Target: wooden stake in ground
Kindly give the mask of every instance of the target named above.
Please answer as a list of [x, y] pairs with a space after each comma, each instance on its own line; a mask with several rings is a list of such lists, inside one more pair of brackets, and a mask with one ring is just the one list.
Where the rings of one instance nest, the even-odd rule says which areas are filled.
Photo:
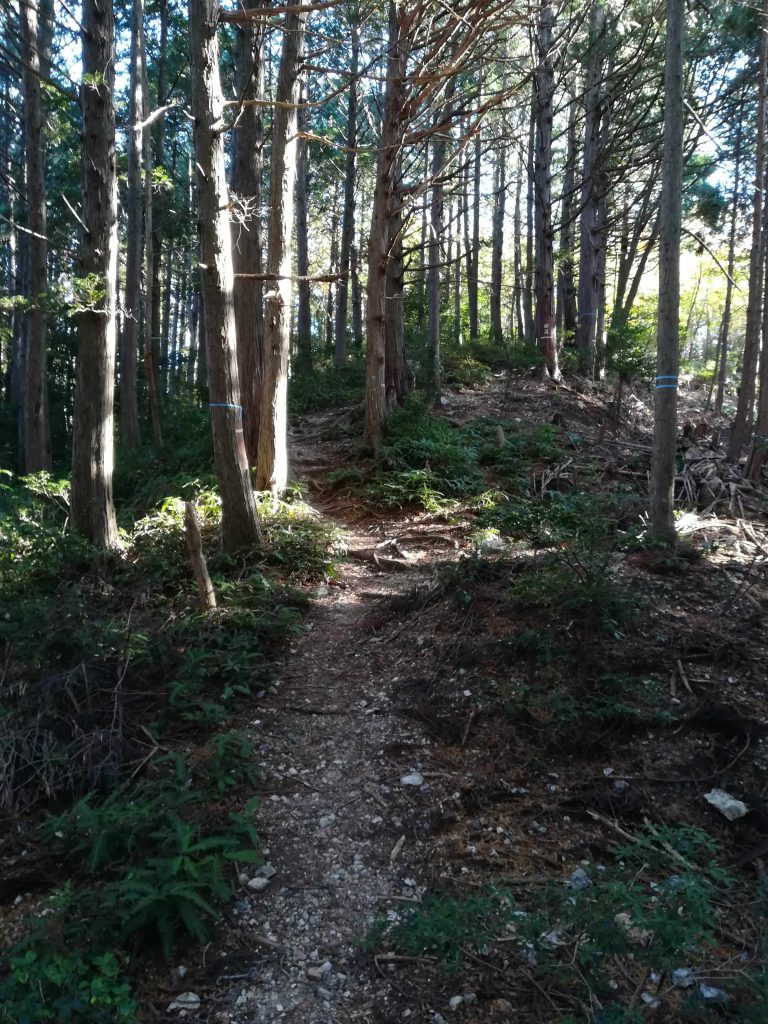
[[197, 583], [202, 611], [208, 611], [216, 609], [217, 605], [216, 597], [208, 571], [206, 561], [202, 549], [202, 541], [198, 517], [193, 502], [187, 501], [185, 505], [185, 514], [184, 519], [186, 544]]

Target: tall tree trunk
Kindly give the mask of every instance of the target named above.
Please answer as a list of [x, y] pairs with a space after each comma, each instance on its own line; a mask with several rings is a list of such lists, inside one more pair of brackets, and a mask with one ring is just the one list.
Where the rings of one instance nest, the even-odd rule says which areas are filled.
[[515, 202], [513, 226], [514, 238], [513, 242], [514, 250], [514, 270], [513, 309], [516, 325], [517, 340], [522, 341], [525, 337], [525, 323], [523, 313], [523, 285], [521, 201], [523, 176], [523, 167], [519, 161], [517, 169], [517, 179], [515, 193]]
[[528, 343], [533, 343], [535, 339], [534, 312], [534, 277], [535, 255], [534, 232], [536, 128], [536, 115], [537, 105], [535, 80], [531, 87], [531, 106], [529, 120], [528, 143], [526, 163], [527, 177], [525, 274], [524, 278], [523, 301], [525, 328], [525, 338]]
[[715, 401], [715, 412], [718, 416], [722, 414], [725, 386], [727, 375], [727, 361], [731, 314], [737, 225], [738, 221], [738, 208], [741, 177], [743, 100], [739, 105], [737, 120], [737, 130], [736, 149], [734, 157], [735, 166], [728, 253], [728, 272], [717, 354], [718, 365], [717, 370], [717, 389]]
[[208, 370], [210, 405], [216, 472], [222, 503], [224, 544], [229, 550], [255, 543], [260, 535], [258, 516], [249, 470], [243, 434], [241, 400], [238, 375], [236, 329], [233, 300], [234, 278], [223, 138], [219, 128], [224, 113], [219, 70], [219, 50], [216, 33], [219, 11], [217, 0], [189, 0], [190, 57], [195, 156], [198, 173], [198, 203], [203, 321]]
[[351, 45], [350, 82], [348, 94], [346, 141], [343, 218], [339, 259], [339, 278], [336, 297], [335, 343], [335, 364], [338, 368], [347, 362], [347, 321], [350, 265], [355, 229], [355, 200], [357, 125], [357, 108], [360, 38], [358, 25], [353, 20], [350, 25]]
[[764, 0], [762, 5], [758, 78], [757, 122], [755, 130], [756, 146], [752, 234], [750, 258], [749, 284], [741, 380], [738, 396], [736, 417], [732, 427], [727, 453], [729, 461], [738, 462], [752, 427], [757, 367], [760, 339], [762, 301], [763, 231], [763, 196], [765, 165], [766, 76], [768, 71], [768, 0]]
[[441, 339], [441, 277], [444, 201], [444, 188], [443, 177], [446, 160], [446, 136], [450, 133], [451, 103], [455, 87], [455, 78], [451, 78], [446, 87], [444, 105], [436, 116], [432, 136], [431, 200], [430, 209], [428, 258], [428, 332], [426, 354], [426, 372], [425, 389], [428, 400], [436, 407], [440, 406], [441, 390], [440, 345]]
[[354, 242], [351, 251], [350, 264], [352, 307], [352, 332], [354, 345], [358, 353], [362, 351], [364, 338], [363, 323], [362, 292], [359, 276], [359, 264], [360, 254], [363, 244], [363, 226], [361, 217], [360, 232], [360, 243]]
[[112, 481], [114, 458], [113, 416], [116, 339], [116, 296], [118, 243], [117, 224], [117, 182], [115, 152], [115, 111], [114, 104], [115, 58], [114, 14], [111, 0], [83, 0], [82, 66], [83, 80], [81, 87], [84, 151], [83, 221], [86, 228], [81, 243], [81, 276], [95, 284], [91, 307], [80, 313], [74, 422], [71, 518], [73, 526], [100, 549], [112, 549], [119, 544], [113, 501]]
[[21, 31], [25, 62], [22, 69], [25, 129], [25, 159], [28, 209], [28, 299], [26, 336], [27, 340], [24, 408], [24, 469], [28, 473], [51, 469], [51, 462], [47, 388], [47, 232], [44, 133], [40, 73], [46, 74], [48, 61], [45, 29], [41, 21], [47, 14], [37, 0], [23, 0], [20, 6], [21, 18]]
[[602, 112], [601, 91], [603, 79], [604, 53], [604, 41], [606, 18], [604, 9], [600, 3], [592, 5], [590, 21], [590, 50], [585, 89], [585, 128], [581, 193], [579, 278], [578, 295], [578, 320], [577, 341], [580, 373], [591, 378], [595, 373], [599, 283], [598, 270], [599, 254], [598, 223], [598, 209], [600, 198], [598, 183], [598, 166], [600, 159], [600, 135]]
[[120, 404], [122, 444], [129, 449], [136, 448], [140, 442], [137, 384], [137, 371], [143, 254], [143, 195], [142, 170], [144, 134], [148, 129], [136, 130], [136, 125], [144, 121], [147, 115], [147, 98], [144, 91], [146, 76], [146, 55], [144, 37], [144, 0], [134, 0], [131, 31], [129, 123], [127, 134], [128, 166], [127, 170], [128, 186], [126, 209], [126, 267], [123, 326], [120, 345]]
[[573, 94], [569, 106], [569, 116], [567, 134], [567, 150], [563, 181], [563, 193], [561, 207], [561, 223], [559, 243], [558, 297], [557, 302], [557, 327], [570, 335], [576, 330], [577, 320], [576, 299], [572, 245], [575, 195], [577, 148], [577, 101]]
[[[297, 144], [296, 194], [296, 258], [299, 280], [297, 285], [298, 297], [297, 342], [297, 368], [305, 371], [312, 369], [312, 336], [311, 283], [309, 277], [308, 191], [309, 163], [308, 142], [306, 138], [299, 138]], [[298, 114], [299, 133], [305, 132], [309, 129], [307, 108], [303, 105]], [[302, 99], [306, 99], [306, 88], [302, 86]]]
[[534, 325], [538, 348], [544, 359], [547, 372], [555, 379], [559, 377], [556, 330], [552, 211], [551, 201], [553, 109], [554, 90], [553, 35], [555, 12], [550, 0], [541, 0], [537, 30], [537, 43], [538, 57], [535, 75], [536, 96], [535, 205], [535, 316]]
[[406, 16], [402, 8], [390, 0], [388, 11], [389, 36], [388, 40], [385, 106], [382, 129], [382, 139], [377, 166], [368, 247], [366, 374], [364, 441], [376, 451], [380, 447], [387, 410], [386, 382], [387, 341], [386, 318], [388, 269], [391, 257], [391, 240], [389, 228], [391, 200], [398, 178], [398, 159], [402, 129], [402, 93], [405, 56], [402, 24]]
[[387, 409], [391, 410], [401, 404], [408, 390], [408, 375], [404, 347], [404, 276], [402, 170], [401, 158], [397, 159], [395, 170], [394, 186], [391, 193], [388, 213], [387, 234], [389, 241], [389, 258], [387, 266], [385, 315], [386, 355], [385, 382]]
[[[332, 279], [327, 282], [326, 301], [325, 332], [325, 350], [328, 356], [334, 355], [335, 293], [334, 281]], [[331, 217], [329, 264], [328, 274], [331, 279], [336, 272], [338, 260], [338, 233], [339, 225], [338, 202], [338, 181], [334, 187], [333, 210]]]
[[492, 232], [492, 255], [490, 305], [491, 334], [494, 341], [500, 344], [504, 339], [502, 311], [504, 225], [506, 208], [506, 152], [504, 147], [505, 139], [503, 133], [497, 151], [494, 172], [494, 198]]
[[684, 116], [683, 47], [685, 28], [685, 0], [668, 0], [667, 5], [664, 87], [664, 122], [662, 188], [660, 203], [660, 233], [657, 362], [657, 371], [654, 413], [654, 435], [650, 490], [650, 521], [653, 534], [671, 548], [676, 542], [673, 510], [677, 425], [677, 391], [679, 364], [680, 243], [681, 239]]
[[[153, 420], [156, 444], [162, 446], [160, 426], [160, 396], [163, 390], [165, 369], [162, 354], [162, 264], [164, 233], [164, 219], [166, 202], [164, 193], [159, 190], [156, 203], [152, 198], [151, 241], [151, 260], [147, 291], [151, 291], [148, 322], [150, 326], [152, 371], [154, 396], [150, 391], [150, 410]], [[158, 65], [157, 106], [162, 107], [166, 101], [167, 88], [166, 84], [169, 17], [169, 0], [159, 0], [160, 31]], [[147, 166], [165, 169], [165, 115], [161, 114], [153, 123], [152, 132], [153, 147], [146, 162]], [[148, 234], [147, 246], [150, 246]]]
[[[160, 292], [154, 288], [153, 277], [156, 265], [154, 249], [157, 236], [153, 229], [153, 168], [151, 138], [151, 132], [147, 127], [144, 131], [143, 151], [144, 165], [144, 228], [145, 252], [144, 341], [144, 364], [149, 408], [155, 446], [159, 448], [163, 448], [163, 441], [158, 390], [159, 384], [159, 317], [156, 312], [156, 305], [159, 301]], [[144, 92], [148, 96], [148, 82], [145, 77]]]
[[[233, 235], [234, 299], [237, 342], [238, 371], [243, 411], [243, 433], [249, 465], [254, 466], [257, 462], [261, 392], [261, 358], [263, 319], [263, 289], [261, 280], [236, 276], [240, 274], [259, 275], [263, 270], [261, 225], [263, 120], [261, 106], [255, 103], [242, 107], [232, 137], [231, 188], [240, 203], [240, 223], [234, 224]], [[235, 87], [238, 100], [262, 100], [264, 93], [264, 23], [260, 20], [253, 20], [235, 27], [236, 36], [234, 49]], [[246, 0], [245, 9], [258, 6], [258, 0]]]
[[479, 278], [480, 256], [480, 225], [482, 141], [479, 129], [474, 142], [472, 227], [471, 274], [468, 278], [468, 292], [469, 326], [470, 340], [476, 342], [479, 337]]
[[299, 97], [299, 75], [303, 58], [307, 10], [302, 6], [291, 8], [286, 17], [276, 94], [277, 106], [274, 113], [273, 128], [269, 238], [267, 269], [270, 279], [265, 305], [265, 329], [263, 359], [263, 382], [258, 467], [258, 487], [277, 494], [284, 490], [288, 481], [287, 414], [288, 363], [290, 345], [292, 251], [297, 145], [297, 105]]

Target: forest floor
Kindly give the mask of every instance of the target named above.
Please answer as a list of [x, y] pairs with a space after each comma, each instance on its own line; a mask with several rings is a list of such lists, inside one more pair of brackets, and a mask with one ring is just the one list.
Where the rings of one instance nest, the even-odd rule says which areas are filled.
[[[362, 1022], [699, 1020], [764, 1018], [763, 857], [768, 855], [768, 690], [765, 615], [768, 605], [768, 537], [765, 494], [724, 483], [721, 500], [700, 514], [690, 509], [681, 522], [687, 546], [673, 561], [640, 544], [595, 549], [560, 540], [507, 540], [477, 530], [474, 513], [457, 501], [440, 510], [382, 512], [336, 485], [332, 473], [356, 460], [354, 413], [337, 410], [304, 418], [294, 433], [295, 470], [316, 510], [344, 526], [348, 554], [335, 577], [316, 591], [306, 631], [284, 660], [279, 689], [249, 720], [264, 784], [258, 827], [274, 877], [251, 893], [247, 880], [221, 937], [174, 984], [203, 998], [186, 1019], [236, 1024]], [[638, 519], [648, 469], [649, 407], [633, 397], [617, 424], [606, 410], [610, 395], [560, 388], [523, 375], [449, 396], [441, 414], [455, 429], [481, 418], [526, 430], [555, 422], [567, 453], [534, 468], [530, 492], [594, 493], [630, 495], [628, 518]], [[680, 487], [686, 494], [688, 470], [717, 457], [706, 440], [685, 442]], [[703, 797], [716, 788], [743, 802], [740, 817], [731, 823]]]
[[[768, 807], [768, 494], [725, 465], [718, 439], [701, 425], [704, 392], [689, 385], [683, 396], [678, 466], [681, 547], [676, 557], [652, 547], [644, 528], [652, 421], [649, 398], [572, 380], [557, 386], [528, 372], [511, 372], [447, 395], [438, 414], [412, 402], [394, 416], [378, 463], [361, 453], [359, 406], [304, 415], [292, 432], [293, 467], [308, 506], [288, 503], [265, 521], [269, 544], [234, 561], [216, 549], [218, 507], [208, 491], [197, 500], [221, 609], [210, 618], [195, 609], [176, 498], [136, 522], [125, 557], [104, 568], [78, 549], [19, 581], [17, 603], [6, 612], [6, 729], [29, 728], [29, 750], [65, 777], [9, 768], [2, 792], [27, 799], [0, 841], [0, 932], [11, 945], [35, 919], [41, 941], [13, 965], [14, 1014], [0, 1022], [43, 1021], [40, 984], [71, 1001], [69, 976], [113, 1011], [125, 997], [119, 971], [128, 972], [145, 1020], [211, 1024], [372, 1024], [510, 1021], [600, 1024], [768, 1020]], [[201, 483], [147, 483], [144, 507]], [[96, 949], [117, 948], [119, 959], [78, 959], [92, 937]], [[120, 1017], [94, 1010], [95, 1020], [135, 1020], [128, 1000]], [[140, 916], [142, 905], [167, 914], [165, 923]], [[56, 537], [62, 512], [46, 492]], [[217, 905], [195, 917], [199, 892]], [[95, 793], [66, 809], [88, 783]], [[36, 827], [51, 805], [61, 816]], [[157, 947], [174, 928], [164, 959]], [[232, 860], [239, 871], [232, 900]]]

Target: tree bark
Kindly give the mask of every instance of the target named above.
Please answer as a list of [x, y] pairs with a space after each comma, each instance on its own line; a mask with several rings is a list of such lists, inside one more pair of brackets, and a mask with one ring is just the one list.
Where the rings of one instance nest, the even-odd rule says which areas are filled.
[[402, 22], [405, 16], [402, 9], [390, 0], [388, 11], [389, 36], [388, 40], [385, 106], [372, 209], [368, 251], [366, 376], [364, 442], [377, 451], [380, 446], [387, 409], [386, 383], [387, 339], [386, 321], [387, 282], [391, 242], [389, 227], [391, 199], [398, 177], [398, 158], [402, 128], [402, 82], [405, 60]]
[[[145, 265], [144, 326], [144, 364], [149, 408], [155, 446], [159, 448], [163, 448], [163, 441], [158, 390], [159, 316], [156, 312], [160, 296], [159, 289], [155, 290], [154, 279], [156, 264], [154, 249], [157, 237], [153, 227], [153, 169], [151, 135], [149, 128], [145, 128], [143, 143], [144, 175], [144, 215]], [[144, 93], [148, 96], [148, 82], [145, 76]]]
[[600, 197], [598, 185], [598, 165], [600, 158], [600, 135], [602, 112], [601, 90], [603, 81], [605, 20], [605, 10], [599, 2], [592, 6], [590, 21], [590, 51], [585, 84], [585, 119], [581, 198], [577, 341], [580, 373], [590, 378], [594, 377], [595, 371], [599, 284], [598, 271], [599, 254], [598, 221], [598, 209]]
[[119, 544], [113, 501], [112, 482], [114, 458], [113, 416], [116, 337], [117, 233], [117, 182], [115, 152], [115, 111], [114, 104], [115, 58], [114, 14], [111, 0], [83, 0], [82, 60], [83, 80], [81, 87], [84, 151], [83, 221], [86, 228], [81, 243], [81, 276], [88, 284], [88, 306], [80, 314], [74, 421], [71, 515], [72, 525], [100, 549], [113, 549]]
[[537, 45], [538, 57], [535, 75], [536, 111], [535, 185], [536, 189], [535, 216], [535, 303], [534, 326], [538, 349], [543, 357], [548, 374], [555, 379], [559, 377], [556, 331], [551, 184], [554, 79], [553, 49], [554, 9], [549, 0], [540, 2], [537, 32]]
[[482, 142], [479, 130], [474, 143], [473, 178], [472, 235], [471, 264], [471, 273], [467, 280], [468, 294], [469, 328], [470, 340], [476, 342], [479, 337], [479, 277], [480, 255], [480, 222]]
[[129, 449], [136, 448], [140, 442], [137, 384], [137, 372], [143, 254], [143, 195], [142, 174], [144, 129], [138, 131], [134, 128], [147, 117], [147, 98], [144, 91], [146, 77], [146, 55], [144, 37], [144, 0], [134, 0], [131, 31], [129, 120], [127, 134], [128, 166], [127, 170], [126, 235], [126, 266], [123, 325], [120, 347], [120, 392], [121, 438], [123, 446]]
[[436, 116], [432, 137], [431, 199], [430, 208], [428, 260], [428, 332], [426, 354], [426, 373], [425, 388], [428, 401], [437, 408], [440, 404], [441, 393], [440, 343], [441, 339], [441, 277], [444, 201], [444, 190], [443, 177], [446, 159], [446, 137], [450, 132], [449, 124], [451, 116], [450, 106], [455, 86], [453, 77], [446, 86], [444, 107]]
[[[297, 369], [307, 371], [312, 369], [312, 331], [311, 284], [308, 279], [309, 271], [308, 196], [309, 161], [308, 142], [306, 138], [299, 138], [297, 142], [297, 159], [295, 200], [296, 204], [296, 258], [299, 280], [297, 285], [298, 297], [297, 340]], [[309, 131], [307, 107], [302, 107], [298, 113], [299, 132]], [[302, 86], [302, 99], [306, 98], [305, 91], [306, 87]]]
[[527, 181], [526, 206], [526, 231], [525, 270], [523, 290], [523, 306], [526, 342], [535, 343], [534, 310], [534, 278], [535, 256], [534, 230], [535, 186], [536, 115], [537, 105], [535, 80], [531, 87], [531, 107], [529, 119], [528, 144], [526, 161]]
[[760, 339], [762, 301], [763, 231], [763, 196], [765, 164], [766, 77], [768, 70], [768, 0], [763, 0], [760, 22], [760, 48], [759, 52], [757, 120], [755, 131], [756, 147], [753, 205], [752, 240], [750, 259], [749, 284], [741, 380], [738, 396], [736, 417], [731, 430], [727, 453], [729, 461], [738, 463], [752, 427], [757, 367]]
[[22, 70], [25, 133], [25, 162], [28, 212], [28, 305], [26, 317], [26, 361], [24, 409], [24, 470], [28, 473], [51, 469], [50, 434], [47, 389], [47, 228], [45, 168], [46, 164], [40, 74], [45, 73], [48, 61], [45, 29], [42, 22], [47, 14], [37, 0], [23, 0], [20, 6], [22, 39], [25, 61]]
[[[149, 300], [148, 338], [151, 338], [151, 364], [148, 368], [152, 384], [150, 395], [150, 408], [156, 445], [162, 448], [162, 436], [160, 426], [160, 395], [163, 389], [165, 368], [162, 357], [162, 334], [161, 313], [162, 291], [162, 254], [164, 235], [164, 218], [166, 203], [164, 193], [159, 190], [156, 204], [150, 192], [150, 201], [152, 205], [152, 217], [146, 244], [150, 252], [151, 261], [147, 281], [147, 292], [151, 294]], [[158, 108], [163, 106], [166, 100], [166, 84], [169, 14], [169, 0], [159, 0], [160, 32], [158, 61], [157, 100]], [[165, 114], [161, 114], [154, 123], [149, 134], [149, 152], [145, 154], [145, 165], [151, 169], [155, 167], [163, 169], [165, 165]], [[149, 98], [148, 83], [145, 89]]]
[[504, 225], [506, 209], [506, 167], [505, 136], [503, 132], [497, 149], [494, 173], [494, 198], [492, 232], [492, 253], [490, 307], [491, 335], [494, 342], [501, 344], [504, 339], [502, 312], [503, 262], [504, 232]]
[[335, 332], [335, 365], [339, 367], [345, 365], [347, 358], [347, 320], [351, 251], [354, 239], [355, 225], [356, 148], [357, 140], [357, 108], [360, 37], [357, 22], [350, 23], [351, 41], [350, 83], [348, 94], [344, 191], [344, 201], [339, 263], [340, 278], [337, 286]]
[[222, 121], [223, 103], [219, 73], [219, 50], [216, 34], [219, 10], [216, 0], [189, 0], [190, 57], [195, 155], [198, 172], [198, 207], [203, 318], [216, 472], [222, 504], [224, 545], [230, 550], [255, 543], [260, 537], [258, 514], [250, 478], [243, 434], [241, 400], [238, 375], [232, 249], [224, 155], [224, 137], [218, 129]]
[[299, 75], [303, 57], [307, 10], [301, 6], [292, 8], [286, 17], [276, 95], [278, 103], [274, 113], [271, 170], [270, 218], [267, 272], [272, 275], [265, 303], [265, 328], [263, 358], [263, 383], [258, 465], [258, 487], [278, 494], [284, 490], [288, 481], [287, 412], [288, 363], [290, 345], [290, 333], [292, 254], [291, 242], [293, 230], [297, 145], [297, 113], [295, 107], [299, 98]]
[[563, 193], [561, 207], [561, 224], [559, 244], [559, 260], [557, 314], [557, 327], [569, 335], [576, 331], [577, 323], [576, 294], [574, 275], [573, 242], [573, 227], [575, 199], [577, 147], [577, 102], [573, 94], [569, 106], [569, 116], [567, 134], [567, 150], [563, 181]]
[[650, 489], [650, 521], [653, 534], [669, 547], [674, 547], [676, 540], [673, 509], [677, 427], [677, 391], [679, 363], [680, 240], [681, 236], [684, 114], [683, 75], [683, 45], [685, 29], [685, 0], [668, 0], [665, 54], [664, 95], [664, 120], [662, 188], [660, 203], [660, 238], [656, 391], [654, 410], [654, 434]]
[[[237, 340], [237, 354], [243, 416], [244, 441], [250, 467], [257, 463], [261, 391], [261, 352], [263, 333], [263, 289], [261, 281], [251, 278], [240, 278], [238, 274], [261, 274], [263, 269], [261, 220], [263, 123], [260, 105], [245, 105], [238, 115], [237, 126], [232, 135], [231, 189], [240, 203], [240, 213], [233, 230], [234, 299]], [[235, 27], [236, 37], [234, 50], [235, 88], [238, 100], [264, 99], [264, 23], [257, 19]], [[258, 6], [258, 0], [247, 0], [244, 9]]]
[[721, 323], [717, 357], [718, 362], [717, 387], [715, 402], [715, 412], [718, 416], [722, 414], [725, 385], [727, 377], [727, 360], [731, 313], [737, 225], [738, 221], [738, 207], [741, 178], [743, 102], [740, 102], [737, 117], [737, 128], [736, 149], [734, 157], [735, 166], [728, 253], [728, 275]]

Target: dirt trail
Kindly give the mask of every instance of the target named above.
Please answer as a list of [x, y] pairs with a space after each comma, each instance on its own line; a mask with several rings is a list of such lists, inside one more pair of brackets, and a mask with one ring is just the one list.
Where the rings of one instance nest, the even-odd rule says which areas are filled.
[[[454, 549], [431, 542], [437, 528], [424, 515], [344, 528], [349, 551], [358, 555], [341, 564], [339, 579], [319, 588], [304, 636], [292, 647], [276, 694], [265, 701], [257, 719], [251, 723], [267, 793], [260, 808], [259, 825], [267, 861], [277, 870], [267, 887], [252, 897], [247, 885], [237, 907], [239, 945], [259, 952], [256, 972], [241, 974], [227, 966], [233, 976], [222, 1021], [249, 1024], [283, 1021], [293, 1024], [394, 1020], [391, 1001], [401, 1001], [387, 964], [379, 964], [380, 975], [371, 970], [370, 959], [359, 947], [374, 920], [422, 893], [415, 868], [425, 851], [423, 822], [433, 801], [429, 774], [437, 767], [430, 759], [430, 742], [418, 725], [397, 714], [392, 695], [401, 676], [417, 670], [410, 655], [390, 642], [393, 613], [387, 601], [429, 579], [436, 558], [457, 557]], [[413, 569], [383, 569], [364, 553], [401, 529], [408, 532], [406, 556], [413, 559]], [[338, 442], [328, 447], [298, 436], [298, 471], [310, 477], [319, 460], [339, 461]], [[377, 630], [386, 624], [388, 639], [377, 636]]]

